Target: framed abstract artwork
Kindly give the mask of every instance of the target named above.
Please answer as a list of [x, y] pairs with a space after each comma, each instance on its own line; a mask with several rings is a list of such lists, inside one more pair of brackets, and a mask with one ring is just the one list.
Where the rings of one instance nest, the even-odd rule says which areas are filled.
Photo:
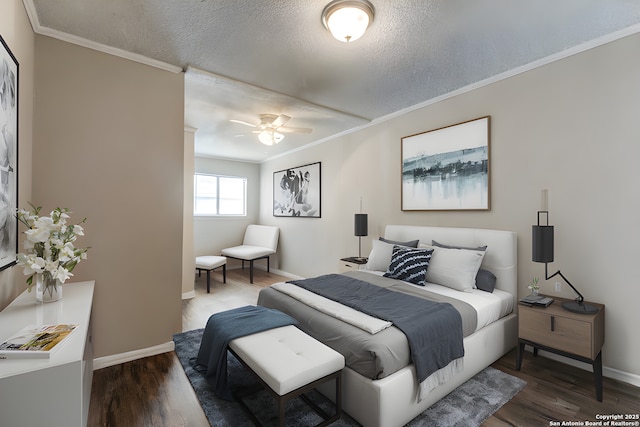
[[287, 169], [273, 173], [273, 215], [277, 217], [300, 217], [321, 218], [321, 162], [310, 164]]
[[18, 74], [19, 64], [4, 40], [0, 35], [0, 271], [17, 263], [17, 221], [15, 216], [17, 209], [17, 147], [18, 141]]
[[477, 119], [401, 138], [401, 168], [402, 172], [401, 189], [401, 207], [403, 211], [473, 210], [490, 210], [490, 115]]

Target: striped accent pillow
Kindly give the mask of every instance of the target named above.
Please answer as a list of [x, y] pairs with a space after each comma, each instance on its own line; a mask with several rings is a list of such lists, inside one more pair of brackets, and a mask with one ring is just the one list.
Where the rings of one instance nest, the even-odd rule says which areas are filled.
[[425, 286], [426, 272], [434, 249], [424, 249], [412, 248], [395, 245], [393, 249], [391, 261], [387, 270], [384, 274], [385, 277], [406, 281], [421, 286]]

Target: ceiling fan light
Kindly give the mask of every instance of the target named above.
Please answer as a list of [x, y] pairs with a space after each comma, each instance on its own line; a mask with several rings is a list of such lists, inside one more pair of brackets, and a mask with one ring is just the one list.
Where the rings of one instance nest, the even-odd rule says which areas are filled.
[[334, 0], [325, 7], [322, 14], [322, 20], [324, 25], [332, 34], [338, 40], [344, 42], [351, 42], [357, 40], [364, 34], [368, 27], [374, 16], [373, 4], [365, 0]]
[[284, 135], [278, 132], [265, 130], [258, 134], [258, 138], [260, 142], [266, 145], [270, 146], [279, 143], [284, 137]]

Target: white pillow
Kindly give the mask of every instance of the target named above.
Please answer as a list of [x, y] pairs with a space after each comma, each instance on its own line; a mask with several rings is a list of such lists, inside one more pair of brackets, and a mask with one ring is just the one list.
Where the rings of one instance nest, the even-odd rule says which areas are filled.
[[387, 270], [391, 260], [393, 248], [393, 244], [386, 243], [380, 240], [372, 240], [372, 249], [369, 255], [367, 265], [364, 267], [368, 270], [385, 272]]
[[446, 286], [456, 290], [467, 292], [471, 292], [475, 285], [475, 280], [476, 276], [484, 257], [485, 251], [462, 249], [453, 249], [438, 247], [434, 247], [434, 251], [432, 255], [426, 275], [427, 282]]

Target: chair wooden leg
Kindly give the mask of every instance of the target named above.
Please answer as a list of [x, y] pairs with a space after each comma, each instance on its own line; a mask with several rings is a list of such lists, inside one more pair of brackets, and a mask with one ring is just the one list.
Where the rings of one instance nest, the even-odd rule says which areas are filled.
[[210, 293], [210, 271], [212, 270], [207, 270], [207, 293]]
[[223, 267], [223, 283], [226, 283], [226, 264], [225, 264], [221, 267]]
[[253, 267], [254, 267], [253, 265], [254, 261], [252, 260], [250, 260], [250, 283], [253, 283]]
[[270, 257], [268, 256], [266, 257], [267, 261], [267, 271], [270, 272]]

